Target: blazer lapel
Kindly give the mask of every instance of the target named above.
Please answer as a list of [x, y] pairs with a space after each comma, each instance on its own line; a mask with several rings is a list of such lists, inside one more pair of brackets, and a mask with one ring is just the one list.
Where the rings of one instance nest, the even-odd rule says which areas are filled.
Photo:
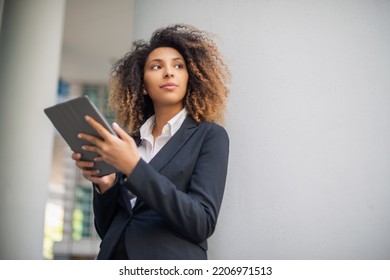
[[174, 156], [188, 140], [196, 130], [197, 124], [191, 116], [187, 116], [179, 130], [175, 133], [172, 137], [164, 146], [154, 157], [149, 163], [152, 166], [158, 171], [162, 169]]

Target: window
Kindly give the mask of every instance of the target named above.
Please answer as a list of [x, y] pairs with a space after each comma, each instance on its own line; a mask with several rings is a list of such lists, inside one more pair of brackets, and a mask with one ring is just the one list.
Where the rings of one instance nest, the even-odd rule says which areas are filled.
[[[100, 240], [95, 230], [92, 203], [92, 184], [83, 177], [80, 170], [76, 167], [71, 157], [72, 152], [66, 143], [57, 132], [55, 136], [53, 156], [52, 172], [49, 189], [49, 193], [46, 210], [45, 224], [44, 257], [48, 259], [91, 259], [95, 258], [99, 248]], [[110, 124], [114, 121], [114, 114], [108, 107], [108, 89], [106, 84], [98, 84], [68, 83], [62, 80], [60, 80], [58, 90], [58, 102], [62, 102], [83, 95], [87, 95], [107, 119]]]

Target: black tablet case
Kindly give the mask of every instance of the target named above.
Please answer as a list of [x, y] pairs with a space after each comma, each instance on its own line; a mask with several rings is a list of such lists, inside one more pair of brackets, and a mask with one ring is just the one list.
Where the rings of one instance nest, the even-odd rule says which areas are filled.
[[[94, 161], [94, 158], [98, 156], [96, 153], [88, 151], [82, 150], [82, 145], [92, 145], [88, 141], [78, 138], [78, 133], [83, 133], [95, 136], [101, 138], [92, 126], [89, 125], [85, 119], [86, 114], [87, 115], [93, 118], [101, 124], [110, 132], [115, 135], [115, 133], [103, 116], [87, 96], [82, 96], [44, 109], [45, 113], [54, 126], [70, 147], [72, 151], [77, 152], [82, 154], [82, 160], [89, 161]], [[109, 174], [117, 172], [117, 170], [103, 161], [96, 161], [93, 169], [100, 170], [99, 176], [103, 176]]]

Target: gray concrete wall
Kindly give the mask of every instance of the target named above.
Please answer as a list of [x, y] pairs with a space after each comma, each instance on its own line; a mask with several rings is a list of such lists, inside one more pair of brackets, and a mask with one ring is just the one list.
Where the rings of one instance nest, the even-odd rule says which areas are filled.
[[48, 0], [33, 1], [13, 0], [7, 0], [0, 4], [4, 3], [0, 37], [0, 259], [22, 260], [27, 259], [43, 259], [42, 250], [44, 227], [44, 215], [52, 154], [53, 128], [44, 114], [43, 109], [55, 103], [56, 99], [62, 37], [63, 18], [65, 7], [65, 0], [52, 1]]
[[210, 240], [210, 259], [390, 259], [390, 99], [390, 1], [335, 1], [195, 0], [191, 1], [159, 0], [135, 0], [135, 39], [148, 39], [154, 29], [174, 23], [187, 23], [217, 34], [219, 46], [231, 68], [233, 79], [226, 124], [231, 140], [230, 164], [226, 192], [217, 230]]

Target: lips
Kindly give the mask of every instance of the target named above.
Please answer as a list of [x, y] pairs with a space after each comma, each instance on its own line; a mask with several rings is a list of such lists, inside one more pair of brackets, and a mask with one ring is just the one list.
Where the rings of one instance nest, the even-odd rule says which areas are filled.
[[172, 90], [178, 87], [178, 85], [174, 83], [166, 83], [162, 85], [159, 87], [165, 89], [169, 90]]

